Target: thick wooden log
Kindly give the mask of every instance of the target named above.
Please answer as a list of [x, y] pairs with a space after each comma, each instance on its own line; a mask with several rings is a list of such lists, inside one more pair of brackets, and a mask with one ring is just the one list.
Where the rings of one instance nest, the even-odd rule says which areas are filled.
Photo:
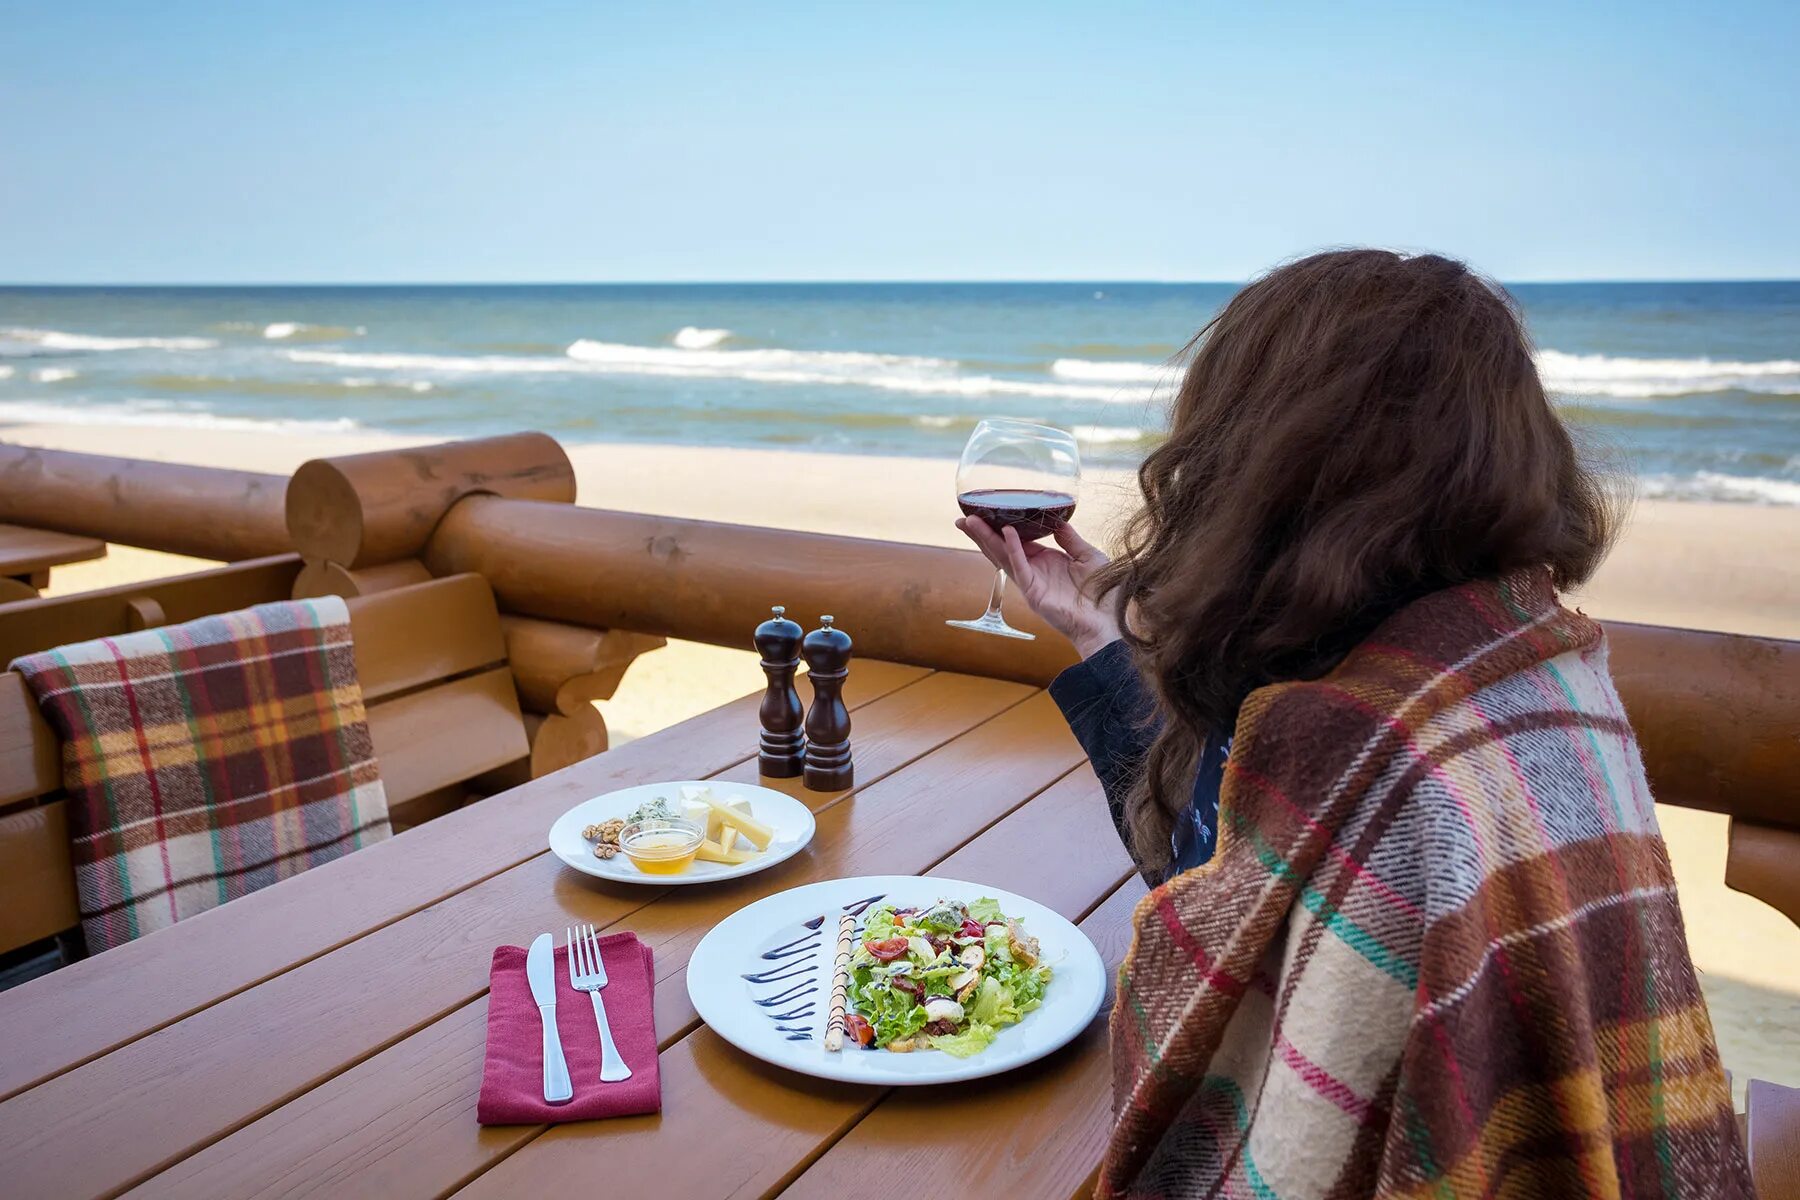
[[0, 444], [0, 520], [125, 544], [220, 561], [234, 561], [282, 553], [290, 549], [284, 514], [285, 479], [280, 476], [226, 469], [163, 463]]
[[1005, 611], [1016, 627], [1040, 634], [1037, 642], [1008, 639], [947, 627], [945, 619], [980, 615], [987, 599], [994, 571], [977, 552], [608, 511], [490, 497], [468, 497], [446, 514], [424, 555], [434, 574], [474, 570], [490, 580], [504, 611], [595, 627], [624, 629], [749, 649], [753, 629], [779, 603], [806, 626], [828, 613], [855, 639], [856, 655], [1041, 684], [1076, 659], [1070, 645], [1043, 625], [1015, 594]]
[[460, 498], [475, 493], [571, 504], [575, 496], [575, 476], [568, 458], [555, 440], [541, 433], [522, 433], [508, 436], [312, 460], [297, 469], [286, 492], [286, 524], [294, 546], [304, 557], [359, 568], [416, 557], [445, 511]]
[[639, 655], [665, 645], [664, 637], [621, 630], [600, 630], [508, 614], [500, 619], [505, 636], [507, 659], [513, 671], [523, 707], [533, 713], [575, 715], [596, 700], [610, 699], [628, 665]]
[[1659, 802], [1723, 812], [1765, 825], [1800, 829], [1800, 642], [1607, 621], [1611, 670], [1627, 714], [1639, 740], [1655, 798]]
[[354, 570], [335, 563], [321, 560], [305, 560], [294, 585], [294, 599], [328, 596], [358, 597], [425, 582], [433, 577], [418, 559], [402, 559], [397, 561]]

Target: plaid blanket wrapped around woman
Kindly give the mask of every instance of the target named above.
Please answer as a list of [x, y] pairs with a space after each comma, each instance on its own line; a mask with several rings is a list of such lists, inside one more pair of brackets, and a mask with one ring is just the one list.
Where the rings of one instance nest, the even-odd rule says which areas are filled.
[[1116, 1120], [1099, 1178], [1103, 1197], [1520, 1197], [1733, 1198], [1753, 1195], [1711, 1026], [1688, 954], [1672, 876], [1635, 741], [1611, 681], [1599, 626], [1559, 606], [1545, 571], [1431, 594], [1390, 619], [1324, 679], [1260, 688], [1244, 704], [1224, 785], [1219, 850], [1211, 862], [1157, 887], [1140, 905], [1111, 1020]]
[[370, 741], [344, 601], [335, 597], [264, 605], [182, 624], [66, 646], [16, 660], [46, 719], [63, 742], [63, 775], [80, 911], [88, 948], [96, 953], [211, 908], [389, 836], [387, 805]]

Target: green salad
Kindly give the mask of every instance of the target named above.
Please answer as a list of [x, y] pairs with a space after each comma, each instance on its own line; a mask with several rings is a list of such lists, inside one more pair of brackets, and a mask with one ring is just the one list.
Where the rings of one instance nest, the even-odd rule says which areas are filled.
[[993, 898], [982, 898], [970, 903], [944, 899], [924, 908], [877, 907], [868, 912], [862, 937], [852, 954], [847, 996], [853, 1010], [846, 1015], [846, 1034], [862, 1047], [897, 1052], [936, 1049], [962, 1058], [981, 1052], [1001, 1030], [1040, 1006], [1053, 971], [1042, 962], [1038, 940], [1026, 934], [1018, 920], [1006, 916]]

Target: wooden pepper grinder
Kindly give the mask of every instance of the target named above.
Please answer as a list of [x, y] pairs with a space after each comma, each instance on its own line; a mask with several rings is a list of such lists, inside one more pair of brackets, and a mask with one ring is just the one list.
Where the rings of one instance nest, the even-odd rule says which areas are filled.
[[801, 775], [804, 763], [805, 735], [803, 729], [803, 705], [795, 682], [800, 659], [802, 630], [799, 624], [785, 618], [783, 606], [774, 606], [772, 618], [757, 627], [753, 640], [769, 683], [760, 707], [759, 770], [761, 775], [770, 778], [793, 778]]
[[848, 635], [833, 626], [832, 616], [821, 616], [822, 627], [805, 636], [802, 649], [815, 696], [805, 719], [806, 737], [804, 783], [809, 790], [841, 791], [853, 787], [853, 766], [850, 742], [851, 718], [841, 695], [847, 675], [852, 643]]

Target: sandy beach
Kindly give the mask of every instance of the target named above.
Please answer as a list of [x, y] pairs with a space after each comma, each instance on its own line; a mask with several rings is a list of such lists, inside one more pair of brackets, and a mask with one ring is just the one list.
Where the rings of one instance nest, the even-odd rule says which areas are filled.
[[[955, 545], [952, 461], [644, 445], [569, 446], [584, 505], [887, 539]], [[1636, 503], [1616, 551], [1575, 603], [1598, 617], [1800, 639], [1800, 509], [1647, 500]], [[1665, 806], [1661, 811], [1696, 964], [1700, 966], [1727, 1067], [1735, 1073], [1741, 1103], [1744, 1078], [1755, 1076], [1800, 1086], [1800, 931], [1771, 908], [1723, 887], [1726, 819]], [[315, 435], [78, 426], [32, 425], [0, 428], [0, 439], [20, 444], [287, 473], [308, 458], [435, 440], [366, 435]], [[757, 688], [762, 681], [751, 652], [674, 643], [635, 664], [616, 697], [602, 705], [617, 742], [644, 734]], [[56, 570], [53, 595], [194, 569], [195, 560], [116, 546], [106, 559]], [[1094, 472], [1084, 481], [1078, 525], [1100, 542], [1130, 508], [1136, 491], [1127, 472]], [[970, 596], [971, 612], [984, 597]]]

